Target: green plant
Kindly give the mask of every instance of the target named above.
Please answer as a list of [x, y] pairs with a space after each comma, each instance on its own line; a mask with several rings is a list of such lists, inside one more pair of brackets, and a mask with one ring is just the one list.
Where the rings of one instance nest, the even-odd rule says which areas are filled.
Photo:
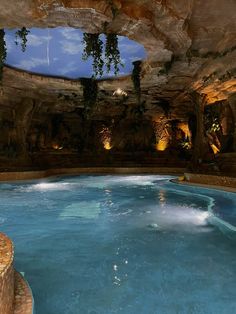
[[141, 66], [142, 62], [140, 61], [135, 61], [134, 63], [133, 61], [134, 69], [133, 67], [132, 78], [133, 84], [135, 93], [137, 98], [137, 99], [139, 105], [141, 101]]
[[101, 39], [99, 38], [99, 34], [95, 34], [85, 33], [84, 32], [83, 37], [84, 50], [83, 55], [83, 60], [87, 60], [90, 57], [94, 58], [93, 59], [93, 67], [94, 75], [95, 77], [104, 75], [103, 74], [103, 68], [104, 62], [102, 58], [103, 48], [103, 43]]
[[4, 63], [6, 59], [7, 55], [6, 43], [4, 38], [5, 34], [5, 31], [2, 29], [0, 29], [0, 80], [2, 80], [2, 76]]
[[16, 45], [18, 45], [18, 37], [21, 41], [21, 44], [22, 52], [25, 52], [26, 48], [27, 40], [27, 36], [30, 32], [29, 30], [24, 27], [23, 27], [15, 33], [16, 40], [15, 41]]
[[107, 72], [109, 73], [113, 64], [114, 67], [114, 74], [117, 75], [119, 71], [119, 65], [124, 66], [121, 62], [119, 49], [118, 46], [118, 38], [116, 34], [106, 34], [105, 57], [105, 62], [103, 59], [103, 42], [100, 38], [100, 34], [94, 34], [84, 33], [83, 39], [84, 49], [83, 56], [83, 60], [87, 60], [90, 56], [93, 60], [93, 65], [94, 77], [103, 76], [103, 68], [105, 63], [107, 68]]
[[114, 68], [114, 74], [117, 75], [119, 71], [119, 65], [123, 66], [122, 62], [121, 64], [120, 54], [118, 46], [118, 38], [116, 34], [107, 34], [106, 36], [106, 40], [105, 55], [106, 61], [107, 73], [109, 73], [111, 69], [111, 65], [113, 64]]
[[191, 149], [191, 141], [190, 143], [189, 138], [187, 138], [185, 139], [180, 142], [180, 146], [184, 149], [188, 150]]
[[219, 107], [215, 106], [208, 106], [205, 108], [204, 115], [204, 124], [206, 132], [207, 133], [214, 133], [219, 132], [221, 131], [220, 120], [220, 111]]
[[86, 114], [91, 112], [92, 109], [95, 105], [97, 100], [98, 90], [97, 82], [95, 79], [91, 78], [83, 78], [80, 80], [83, 87], [83, 98], [84, 106]]
[[110, 6], [113, 17], [113, 19], [117, 18], [115, 17], [118, 16], [119, 12], [119, 10], [115, 3], [114, 4], [113, 0], [107, 0], [107, 2], [109, 5]]

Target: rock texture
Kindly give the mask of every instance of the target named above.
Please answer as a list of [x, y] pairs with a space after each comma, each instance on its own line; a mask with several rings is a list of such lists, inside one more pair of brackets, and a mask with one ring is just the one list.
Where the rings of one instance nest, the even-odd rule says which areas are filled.
[[[78, 1], [60, 0], [15, 1], [9, 0], [8, 2], [0, 0], [0, 27], [14, 28], [23, 26], [52, 27], [63, 26], [79, 27], [89, 32], [104, 32], [104, 22], [108, 23], [108, 32], [115, 32], [133, 39], [144, 45], [149, 57], [144, 61], [142, 86], [144, 91], [153, 92], [155, 97], [165, 97], [172, 100], [177, 98], [179, 103], [184, 101], [183, 92], [193, 89], [208, 95], [208, 99], [210, 103], [227, 98], [236, 91], [235, 73], [236, 69], [236, 46], [235, 39], [236, 21], [235, 17], [236, 7], [235, 1], [212, 0], [208, 1], [200, 0], [177, 1], [173, 0], [138, 0], [134, 1], [126, 0], [118, 0], [112, 1], [119, 12], [114, 19], [109, 1], [101, 0], [82, 0]], [[57, 93], [57, 89], [49, 85], [47, 88], [50, 94]], [[35, 83], [35, 87], [42, 87], [43, 79]], [[55, 80], [54, 84], [61, 88], [59, 81]], [[169, 62], [167, 70], [166, 62]], [[6, 80], [10, 79], [7, 74]], [[44, 84], [47, 85], [47, 78]]]
[[[205, 97], [207, 105], [222, 101], [231, 103], [232, 113], [234, 113], [236, 86], [236, 0], [179, 0], [115, 0], [111, 1], [103, 0], [46, 0], [6, 1], [0, 0], [0, 28], [33, 27], [47, 27], [68, 26], [81, 28], [87, 32], [103, 33], [105, 22], [107, 32], [112, 32], [131, 38], [142, 44], [147, 52], [147, 59], [142, 61], [141, 83], [142, 93], [142, 99], [145, 103], [145, 109], [144, 118], [153, 122], [168, 122], [176, 119], [187, 124], [189, 118], [195, 111], [195, 106], [190, 95], [194, 92]], [[74, 120], [83, 104], [82, 98], [83, 90], [80, 82], [61, 78], [46, 77], [6, 67], [5, 66], [1, 91], [0, 110], [5, 117], [10, 120], [19, 114], [22, 102], [27, 103], [29, 107], [22, 114], [26, 124], [21, 132], [26, 133], [31, 129], [31, 134], [38, 121], [47, 120], [49, 116], [64, 113], [74, 115]], [[136, 99], [133, 89], [131, 77], [127, 77], [98, 81], [99, 90], [98, 102], [89, 118], [94, 121], [116, 120], [124, 115], [131, 112], [136, 103]], [[125, 100], [112, 94], [118, 88], [122, 88], [129, 95]], [[59, 94], [65, 95], [64, 99], [58, 98]], [[11, 136], [8, 131], [8, 141], [11, 141]], [[72, 96], [75, 92], [76, 97]]]

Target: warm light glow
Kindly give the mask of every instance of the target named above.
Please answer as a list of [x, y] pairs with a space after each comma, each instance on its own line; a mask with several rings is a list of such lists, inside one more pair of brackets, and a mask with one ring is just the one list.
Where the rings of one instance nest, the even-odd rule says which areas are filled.
[[107, 150], [109, 150], [113, 147], [111, 146], [109, 141], [106, 141], [102, 144], [104, 144], [104, 148]]
[[62, 150], [63, 148], [63, 147], [56, 143], [53, 143], [52, 146], [53, 149], [58, 150]]
[[112, 148], [111, 141], [111, 132], [109, 128], [107, 127], [103, 127], [102, 131], [100, 132], [101, 136], [101, 141], [103, 144], [104, 149], [109, 150]]
[[113, 96], [127, 96], [127, 93], [123, 90], [120, 88], [118, 88], [118, 89], [114, 91]]
[[170, 138], [170, 135], [168, 131], [168, 125], [165, 123], [160, 122], [156, 121], [153, 121], [153, 129], [155, 133], [156, 141], [156, 150], [159, 151], [164, 151], [168, 147]]
[[188, 123], [186, 123], [182, 122], [178, 124], [178, 127], [184, 132], [185, 136], [185, 138], [189, 138], [189, 139], [191, 138], [191, 134], [189, 128]]
[[211, 144], [211, 148], [212, 148], [214, 154], [215, 154], [219, 153], [219, 149], [215, 146], [217, 145]]
[[161, 151], [165, 151], [168, 146], [168, 141], [166, 139], [163, 139], [159, 140], [159, 141], [156, 145], [156, 150]]

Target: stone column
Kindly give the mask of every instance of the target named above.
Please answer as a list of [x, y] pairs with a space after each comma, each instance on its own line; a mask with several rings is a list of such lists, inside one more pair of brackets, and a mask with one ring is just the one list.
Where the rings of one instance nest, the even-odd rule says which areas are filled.
[[206, 104], [206, 95], [201, 95], [195, 92], [193, 92], [190, 96], [194, 106], [197, 123], [196, 133], [193, 150], [193, 154], [192, 161], [194, 165], [199, 165], [203, 159], [207, 152], [209, 152], [208, 144], [204, 133], [204, 108]]
[[234, 141], [233, 148], [235, 153], [236, 151], [236, 94], [234, 94], [230, 96], [228, 100], [229, 100], [229, 103], [233, 114], [234, 124]]
[[14, 112], [14, 119], [16, 131], [16, 138], [20, 155], [23, 159], [27, 157], [28, 153], [27, 144], [26, 139], [27, 141], [27, 136], [28, 130], [30, 126], [34, 109], [35, 107], [34, 100], [32, 99], [24, 99], [17, 107]]

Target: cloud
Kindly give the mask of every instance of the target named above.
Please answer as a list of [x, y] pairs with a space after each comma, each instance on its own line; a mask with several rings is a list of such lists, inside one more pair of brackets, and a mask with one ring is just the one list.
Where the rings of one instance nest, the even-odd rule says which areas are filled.
[[81, 44], [69, 41], [60, 41], [60, 43], [62, 46], [62, 52], [66, 54], [72, 55], [76, 55], [77, 54], [82, 53], [84, 48], [82, 42]]
[[63, 37], [68, 40], [79, 41], [81, 42], [82, 41], [82, 37], [78, 32], [78, 30], [70, 28], [63, 28], [65, 29], [61, 29], [60, 32]]
[[48, 63], [47, 59], [35, 58], [30, 58], [32, 59], [25, 60], [21, 60], [18, 64], [14, 64], [13, 66], [18, 68], [22, 68], [27, 70], [31, 70], [39, 66], [43, 65], [47, 65]]
[[137, 56], [133, 56], [135, 57], [131, 57], [127, 58], [129, 59], [131, 63], [135, 61], [139, 61], [143, 59], [144, 59], [144, 58]]
[[135, 43], [133, 44], [128, 44], [123, 43], [119, 44], [119, 47], [120, 51], [124, 51], [127, 54], [134, 54], [138, 52], [142, 49], [142, 46], [139, 45]]
[[70, 74], [70, 73], [75, 71], [76, 70], [78, 69], [76, 67], [79, 65], [74, 61], [71, 62], [67, 64], [63, 67], [58, 70], [60, 75], [65, 75]]
[[52, 39], [52, 36], [48, 35], [49, 36], [38, 36], [31, 34], [30, 33], [27, 37], [27, 46], [30, 46], [37, 47], [48, 42], [48, 41]]

